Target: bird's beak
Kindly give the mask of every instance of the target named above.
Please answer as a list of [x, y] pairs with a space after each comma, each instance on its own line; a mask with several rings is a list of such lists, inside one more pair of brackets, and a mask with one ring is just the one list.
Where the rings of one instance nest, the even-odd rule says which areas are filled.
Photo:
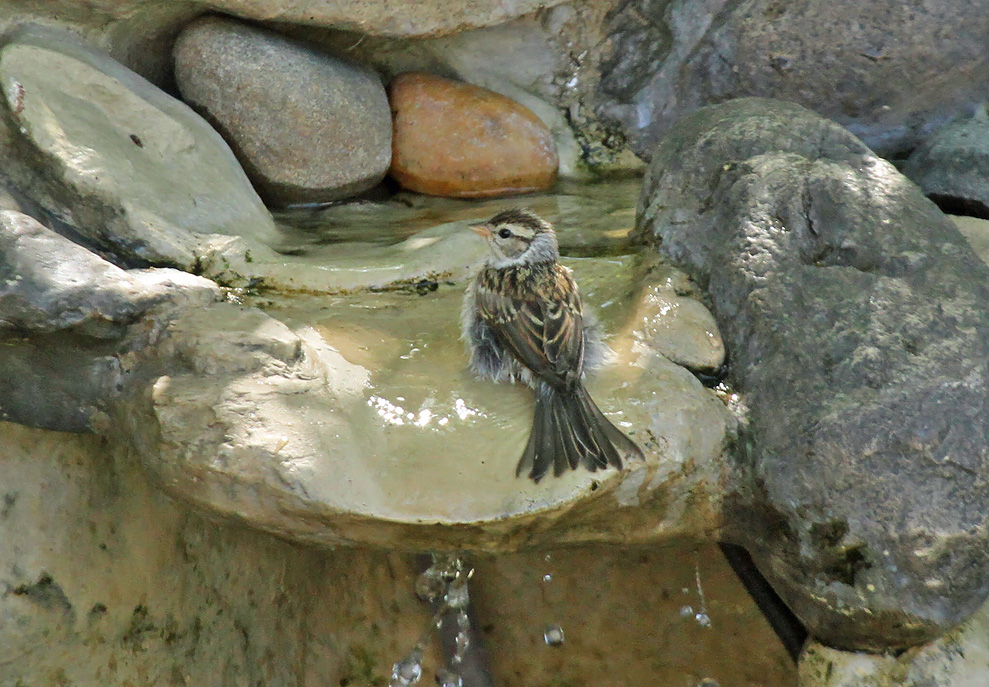
[[490, 238], [492, 234], [490, 229], [487, 224], [480, 223], [482, 224], [471, 224], [468, 228], [484, 238]]

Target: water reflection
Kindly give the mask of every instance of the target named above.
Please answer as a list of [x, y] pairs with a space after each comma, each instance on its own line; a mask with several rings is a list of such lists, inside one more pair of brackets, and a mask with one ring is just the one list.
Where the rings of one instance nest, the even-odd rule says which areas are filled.
[[286, 236], [286, 253], [321, 254], [330, 246], [344, 242], [356, 242], [377, 245], [393, 245], [439, 224], [487, 217], [509, 207], [525, 206], [555, 223], [565, 255], [582, 255], [589, 251], [598, 256], [602, 250], [624, 252], [628, 245], [627, 236], [634, 222], [634, 212], [641, 181], [637, 178], [588, 184], [560, 183], [552, 193], [479, 201], [427, 197], [403, 192], [386, 199], [347, 203], [315, 208], [296, 208], [277, 213], [275, 217]]

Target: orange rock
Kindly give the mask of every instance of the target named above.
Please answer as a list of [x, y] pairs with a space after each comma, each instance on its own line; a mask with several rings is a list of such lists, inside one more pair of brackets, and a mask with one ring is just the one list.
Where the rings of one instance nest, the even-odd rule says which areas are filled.
[[549, 130], [537, 116], [520, 104], [488, 89], [424, 73], [410, 72], [397, 75], [388, 88], [393, 118], [393, 153], [390, 173], [404, 188], [431, 195], [476, 198], [531, 192], [550, 188], [556, 180], [558, 160], [555, 144]]

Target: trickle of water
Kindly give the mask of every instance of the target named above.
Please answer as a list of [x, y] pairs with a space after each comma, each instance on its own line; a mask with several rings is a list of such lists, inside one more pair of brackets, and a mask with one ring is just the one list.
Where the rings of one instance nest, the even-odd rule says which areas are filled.
[[471, 643], [469, 632], [465, 630], [459, 630], [456, 636], [455, 644], [455, 653], [453, 659], [454, 662], [459, 663], [462, 661]]
[[700, 607], [695, 616], [696, 621], [703, 627], [711, 627], [712, 623], [707, 611], [706, 604], [706, 600], [702, 586], [699, 568], [699, 562], [695, 558], [695, 581], [697, 592], [700, 602]]
[[422, 675], [422, 649], [416, 648], [403, 660], [394, 664], [390, 682], [390, 687], [407, 687], [417, 684]]
[[[431, 565], [416, 579], [415, 590], [418, 597], [424, 601], [435, 604], [433, 617], [409, 657], [394, 666], [390, 687], [406, 687], [415, 684], [421, 678], [423, 647], [429, 640], [429, 635], [435, 630], [442, 630], [444, 620], [451, 612], [455, 613], [458, 630], [455, 640], [455, 648], [449, 664], [454, 666], [461, 664], [471, 643], [471, 623], [467, 610], [470, 602], [468, 584], [475, 571], [460, 556], [453, 554], [433, 554]], [[443, 687], [461, 687], [462, 683], [456, 672], [450, 669], [441, 669], [447, 672], [437, 672], [437, 682]]]
[[451, 608], [456, 609], [461, 609], [466, 608], [469, 603], [469, 593], [466, 581], [461, 582], [455, 581], [448, 589], [444, 598], [444, 602]]
[[563, 629], [559, 624], [553, 624], [547, 626], [544, 631], [544, 641], [549, 646], [559, 646], [563, 645], [565, 641], [565, 637]]
[[415, 591], [417, 595], [422, 601], [433, 602], [443, 594], [446, 584], [441, 575], [437, 574], [433, 566], [418, 576], [415, 585]]
[[461, 676], [456, 672], [447, 668], [440, 668], [437, 672], [435, 677], [438, 687], [463, 687], [463, 681]]

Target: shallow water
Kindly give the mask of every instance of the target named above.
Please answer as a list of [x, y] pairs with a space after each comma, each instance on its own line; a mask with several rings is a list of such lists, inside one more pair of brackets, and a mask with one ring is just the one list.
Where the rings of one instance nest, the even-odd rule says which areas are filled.
[[[514, 467], [524, 445], [533, 410], [531, 392], [520, 385], [494, 384], [473, 379], [467, 368], [468, 355], [460, 336], [460, 314], [464, 284], [444, 282], [423, 293], [402, 290], [335, 296], [274, 297], [257, 301], [268, 313], [295, 330], [310, 328], [363, 377], [362, 388], [344, 407], [354, 426], [354, 443], [363, 445], [365, 460], [374, 467], [351, 470], [349, 465], [309, 466], [313, 470], [329, 469], [336, 478], [353, 479], [353, 508], [400, 520], [419, 519], [457, 522], [508, 516], [568, 501], [594, 481], [594, 475], [580, 470], [538, 485], [515, 478]], [[627, 295], [635, 289], [630, 279], [635, 255], [599, 259], [568, 258], [587, 302], [597, 307], [604, 330], [619, 333], [626, 325], [633, 302]], [[621, 359], [592, 381], [608, 391], [597, 396], [599, 406], [619, 419], [639, 419], [643, 388], [654, 388], [657, 375], [675, 374], [668, 362], [659, 371], [647, 363], [640, 366], [619, 364], [633, 356], [631, 345], [621, 346]], [[464, 489], [464, 480], [482, 480], [487, 486], [484, 490]]]
[[587, 184], [561, 183], [550, 193], [486, 200], [465, 200], [431, 197], [403, 192], [384, 200], [372, 200], [314, 208], [296, 208], [276, 213], [276, 221], [286, 234], [286, 249], [311, 255], [332, 255], [332, 244], [356, 242], [383, 245], [394, 244], [429, 228], [449, 222], [483, 220], [507, 208], [525, 207], [552, 221], [557, 231], [563, 253], [567, 255], [584, 255], [628, 251], [627, 235], [634, 223], [635, 207], [641, 182], [637, 177]]

